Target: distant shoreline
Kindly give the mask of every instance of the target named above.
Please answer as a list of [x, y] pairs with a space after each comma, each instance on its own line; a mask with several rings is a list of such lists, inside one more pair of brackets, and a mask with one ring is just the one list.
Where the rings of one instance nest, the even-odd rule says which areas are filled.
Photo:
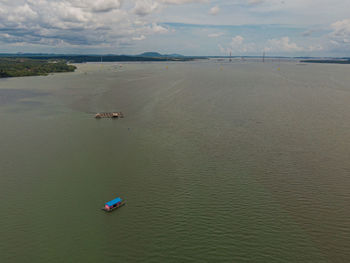
[[[102, 55], [94, 54], [54, 54], [32, 53], [19, 53], [15, 54], [7, 53], [0, 53], [0, 60], [5, 58], [10, 59], [27, 59], [34, 60], [57, 61], [64, 61], [67, 63], [77, 63], [100, 62], [183, 62], [210, 59], [218, 59], [222, 60], [227, 59], [263, 59], [263, 56], [185, 56], [177, 54], [162, 54], [155, 52], [147, 52], [137, 55], [124, 55], [106, 54]], [[301, 63], [311, 63], [334, 64], [350, 64], [350, 58], [344, 57], [335, 58], [329, 57], [330, 58], [313, 57], [295, 57], [273, 56], [266, 56], [264, 61], [271, 59], [278, 59], [297, 60]]]
[[[187, 57], [179, 55], [172, 56], [170, 55], [162, 55], [158, 53], [144, 53], [144, 56], [140, 55], [136, 56], [122, 55], [58, 55], [36, 54], [0, 54], [0, 78], [5, 78], [29, 76], [44, 76], [51, 73], [68, 72], [74, 72], [77, 67], [71, 64], [76, 64], [92, 62], [171, 62], [183, 62], [208, 59], [219, 59], [219, 57]], [[335, 64], [350, 64], [350, 58], [334, 59], [291, 58], [290, 59], [298, 60], [301, 63]], [[221, 57], [220, 60], [224, 60], [230, 58], [240, 58], [238, 57]], [[281, 57], [268, 57], [271, 59], [281, 59]], [[240, 57], [243, 58], [254, 58], [252, 57]]]
[[199, 59], [207, 59], [207, 57], [199, 57], [171, 56], [167, 57], [166, 55], [162, 55], [151, 57], [153, 56], [141, 56], [119, 55], [58, 55], [36, 54], [0, 54], [0, 59], [7, 58], [12, 59], [19, 58], [35, 60], [45, 60], [49, 61], [54, 60], [63, 60], [69, 63], [76, 63], [99, 62], [139, 62], [146, 61], [144, 62], [157, 61], [161, 62], [172, 61], [178, 61], [182, 62], [187, 61], [191, 61]]
[[302, 60], [299, 62], [304, 63], [312, 63], [329, 64], [350, 64], [350, 59], [344, 60], [330, 59], [327, 59], [323, 60]]

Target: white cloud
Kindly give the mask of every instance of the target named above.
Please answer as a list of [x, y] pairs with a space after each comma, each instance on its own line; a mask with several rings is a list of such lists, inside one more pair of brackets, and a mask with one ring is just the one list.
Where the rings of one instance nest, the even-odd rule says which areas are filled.
[[136, 37], [131, 38], [136, 41], [140, 41], [146, 39], [146, 37], [144, 35], [140, 35], [142, 36]]
[[227, 50], [220, 44], [218, 44], [219, 49], [221, 53], [227, 53]]
[[122, 0], [8, 0], [2, 0], [0, 3], [0, 43], [9, 46], [13, 46], [23, 42], [23, 46], [38, 45], [57, 47], [57, 46], [92, 47], [104, 46], [115, 47], [132, 45], [135, 40], [142, 40], [152, 35], [170, 33], [174, 33], [176, 29], [170, 29], [158, 22], [159, 13], [171, 7], [179, 7], [182, 5], [208, 3], [208, 0], [132, 0], [128, 1]]
[[308, 47], [308, 51], [313, 52], [319, 51], [323, 51], [325, 49], [322, 45], [318, 44], [319, 45], [312, 45]]
[[266, 41], [260, 41], [259, 45], [254, 42], [250, 41], [246, 41], [243, 36], [237, 35], [231, 39], [231, 42], [225, 47], [221, 45], [218, 45], [221, 53], [228, 54], [231, 52], [234, 54], [245, 54], [243, 55], [260, 54], [264, 50], [271, 54], [275, 54], [292, 53], [297, 54], [301, 52], [319, 52], [325, 49], [323, 45], [319, 43], [316, 43], [312, 45], [302, 46], [292, 41], [289, 37], [285, 37], [273, 39], [269, 39]]
[[305, 51], [305, 48], [299, 46], [295, 43], [290, 41], [289, 37], [283, 37], [279, 39], [272, 39], [268, 40], [267, 45], [268, 45], [265, 49], [266, 51], [271, 52], [296, 52]]
[[210, 38], [217, 38], [225, 34], [222, 32], [218, 32], [220, 33], [212, 33], [207, 36]]
[[134, 12], [138, 15], [143, 16], [148, 15], [152, 13], [160, 7], [158, 3], [151, 0], [140, 0], [138, 1], [137, 1], [134, 8]]
[[211, 15], [217, 15], [220, 11], [220, 10], [219, 6], [215, 5], [217, 6], [212, 7], [209, 12]]
[[333, 29], [333, 33], [332, 31], [331, 36], [339, 41], [340, 39], [340, 41], [348, 43], [350, 40], [350, 19], [344, 19], [346, 20], [341, 20], [336, 22], [331, 25], [331, 28]]
[[151, 31], [154, 33], [159, 33], [163, 34], [168, 32], [170, 31], [166, 28], [162, 26], [155, 23], [153, 23], [151, 27]]
[[237, 36], [232, 38], [231, 44], [230, 44], [232, 48], [235, 48], [241, 46], [243, 44], [244, 38], [242, 36], [238, 35]]
[[115, 9], [119, 9], [120, 8], [122, 4], [122, 0], [68, 0], [70, 1], [65, 0], [65, 2], [69, 3], [73, 6], [79, 8], [86, 9], [90, 10], [94, 12], [108, 12]]
[[244, 37], [238, 35], [234, 37], [232, 37], [231, 41], [227, 47], [225, 48], [221, 45], [219, 44], [218, 46], [220, 50], [221, 53], [228, 54], [232, 52], [234, 54], [245, 54], [256, 53], [257, 51], [257, 45], [256, 47], [255, 43], [249, 42], [245, 42], [245, 41]]
[[330, 25], [330, 29], [333, 30], [327, 35], [326, 44], [326, 48], [331, 51], [336, 53], [340, 51], [350, 52], [350, 19], [343, 19], [345, 20], [340, 20], [335, 22]]
[[189, 3], [199, 3], [203, 2], [201, 3], [209, 2], [209, 0], [159, 0], [159, 2], [160, 2], [168, 4], [177, 4], [177, 5]]
[[[220, 51], [247, 54], [260, 54], [265, 47], [269, 52], [277, 54], [282, 53], [287, 53], [291, 55], [302, 52], [316, 52], [322, 54], [341, 50], [345, 57], [350, 50], [350, 17], [348, 13], [348, 1], [342, 0], [332, 0], [332, 6], [328, 0], [318, 0], [315, 6], [315, 0], [211, 0], [0, 0], [0, 45], [4, 52], [6, 47], [20, 46], [24, 48], [17, 51], [25, 51], [25, 47], [38, 44], [37, 50], [42, 51], [42, 46], [52, 47], [51, 51], [55, 52], [55, 47], [75, 46], [81, 52], [90, 47], [101, 47], [100, 51], [104, 52], [104, 47], [109, 47], [117, 52], [119, 47], [127, 47], [132, 52], [138, 44], [140, 50], [146, 42], [151, 45], [152, 38], [156, 39], [154, 43], [155, 48], [162, 49], [172, 45], [180, 53], [184, 45], [175, 43], [185, 43], [190, 42], [195, 46], [202, 47], [188, 52], [200, 52], [204, 55], [218, 51], [217, 46], [211, 41], [202, 46], [202, 43], [210, 38], [218, 38], [221, 43]], [[230, 32], [243, 32], [231, 39], [227, 41], [227, 37]], [[196, 34], [199, 27], [201, 24], [207, 31]], [[169, 38], [156, 36], [160, 34], [168, 34]], [[196, 28], [180, 24], [196, 24]], [[136, 42], [144, 39], [150, 40], [142, 43]], [[266, 24], [265, 28], [262, 23]]]
[[311, 29], [311, 30], [304, 31], [302, 34], [302, 36], [306, 37], [310, 37], [314, 32], [315, 31]]
[[252, 5], [256, 5], [260, 4], [264, 2], [264, 0], [248, 0], [248, 4]]
[[28, 45], [63, 46], [110, 46], [130, 45], [133, 40], [142, 40], [151, 35], [168, 33], [169, 29], [145, 17], [146, 14], [152, 14], [158, 10], [163, 0], [134, 0], [134, 4], [123, 8], [123, 0], [21, 0], [5, 1], [3, 0], [0, 4], [0, 43], [11, 45], [18, 43], [27, 43]]

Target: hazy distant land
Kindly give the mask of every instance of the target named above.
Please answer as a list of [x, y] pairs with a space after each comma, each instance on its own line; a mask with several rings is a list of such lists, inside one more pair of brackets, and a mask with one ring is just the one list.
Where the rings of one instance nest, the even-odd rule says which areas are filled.
[[308, 63], [316, 63], [333, 64], [350, 64], [350, 59], [315, 59], [317, 60], [313, 59], [308, 59], [306, 60], [302, 60], [299, 62]]
[[[163, 55], [156, 52], [146, 52], [136, 56], [128, 55], [74, 55], [40, 54], [26, 54], [22, 53], [14, 54], [0, 54], [0, 78], [14, 77], [29, 76], [46, 75], [50, 73], [61, 72], [70, 72], [74, 71], [76, 67], [72, 65], [68, 65], [67, 63], [105, 62], [134, 62], [141, 61], [150, 62], [179, 61], [177, 62], [186, 61], [191, 61], [195, 59], [194, 57], [187, 57], [177, 54], [167, 54]], [[196, 59], [200, 59], [200, 57], [196, 57]]]
[[[201, 59], [214, 59], [239, 58], [243, 59], [247, 58], [263, 58], [261, 57], [250, 57], [245, 56], [241, 57], [236, 56], [232, 57], [224, 56], [220, 57], [216, 56], [185, 56], [178, 54], [161, 54], [157, 52], [147, 52], [137, 55], [79, 55], [73, 54], [69, 55], [63, 54], [34, 54], [30, 53], [4, 54], [0, 54], [0, 78], [12, 77], [29, 76], [46, 75], [50, 73], [61, 72], [70, 72], [75, 71], [76, 67], [67, 63], [105, 62], [163, 62], [167, 61], [178, 62], [183, 62]], [[307, 57], [301, 57], [297, 58], [287, 58], [290, 59], [296, 59], [303, 63], [317, 63], [340, 64], [350, 64], [350, 58], [328, 58], [324, 59]], [[268, 59], [281, 59], [281, 57], [265, 57]]]
[[72, 63], [98, 62], [121, 62], [144, 61], [190, 61], [196, 59], [204, 59], [208, 57], [201, 57], [185, 56], [178, 54], [162, 54], [155, 52], [147, 52], [137, 55], [116, 55], [112, 54], [102, 55], [93, 54], [89, 55], [83, 54], [38, 54], [28, 53], [6, 54], [0, 54], [0, 58], [2, 57], [15, 58], [40, 59], [45, 60], [65, 60]]

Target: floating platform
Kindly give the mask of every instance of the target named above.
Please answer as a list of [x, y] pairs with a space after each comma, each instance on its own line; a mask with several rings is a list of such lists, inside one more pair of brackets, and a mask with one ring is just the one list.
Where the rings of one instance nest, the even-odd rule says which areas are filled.
[[125, 205], [126, 204], [125, 200], [123, 200], [119, 197], [117, 198], [112, 200], [104, 204], [106, 205], [102, 208], [101, 209], [107, 212], [110, 212], [119, 208]]
[[96, 119], [107, 118], [124, 118], [124, 114], [121, 112], [104, 112], [100, 113], [97, 113], [95, 116]]

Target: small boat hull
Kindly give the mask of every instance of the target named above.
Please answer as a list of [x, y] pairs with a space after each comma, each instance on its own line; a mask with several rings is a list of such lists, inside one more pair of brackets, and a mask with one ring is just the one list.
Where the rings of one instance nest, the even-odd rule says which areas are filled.
[[125, 205], [126, 203], [127, 202], [123, 201], [117, 206], [113, 207], [109, 209], [104, 208], [106, 207], [104, 207], [100, 209], [106, 212], [111, 212]]

